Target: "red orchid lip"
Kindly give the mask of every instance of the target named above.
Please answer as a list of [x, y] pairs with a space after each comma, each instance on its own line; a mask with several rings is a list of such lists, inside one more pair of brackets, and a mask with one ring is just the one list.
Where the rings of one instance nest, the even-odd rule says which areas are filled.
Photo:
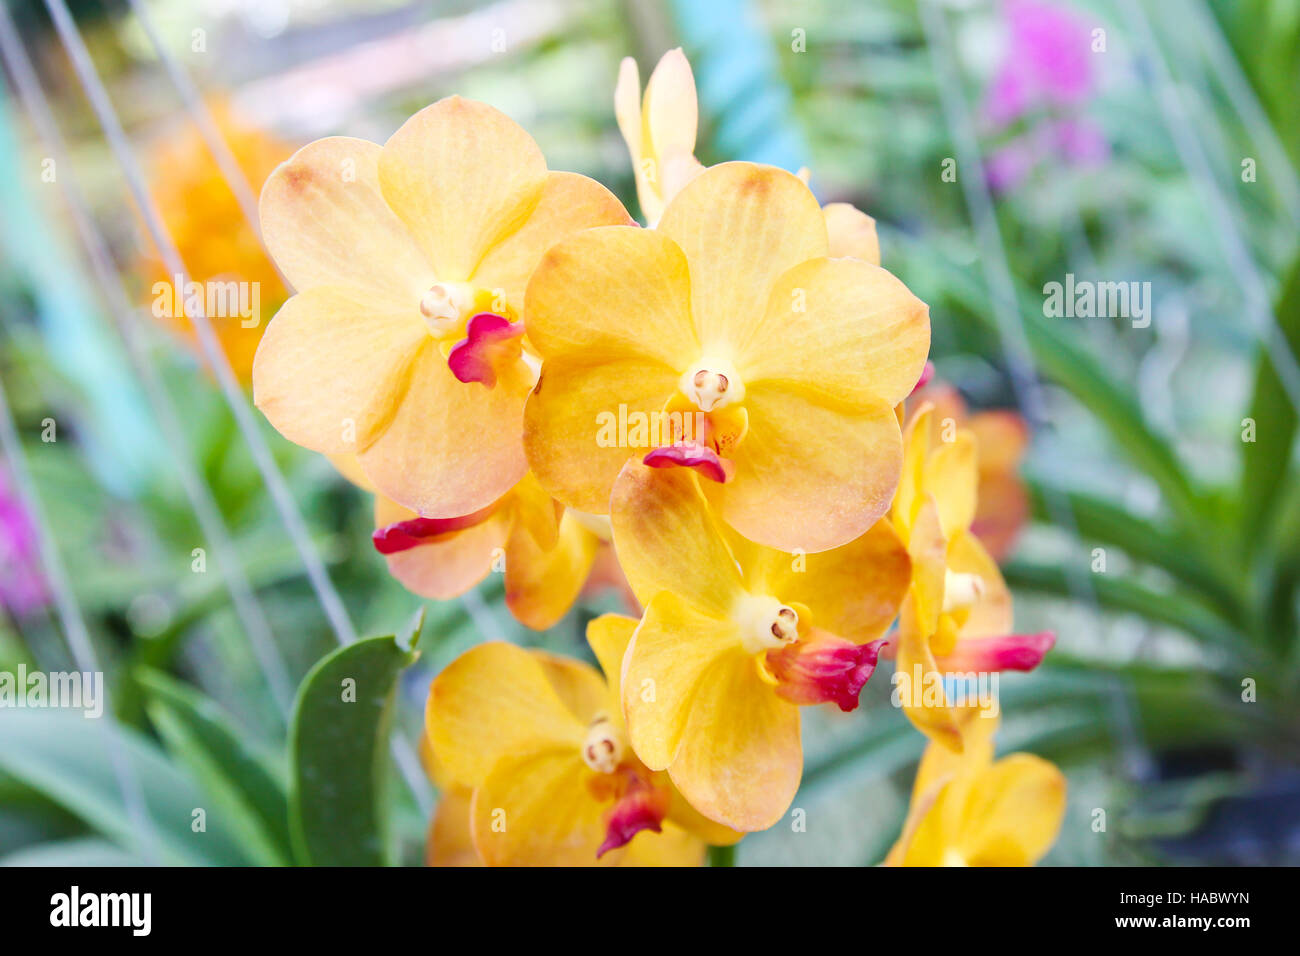
[[734, 473], [734, 467], [730, 461], [720, 456], [710, 446], [694, 441], [684, 441], [653, 449], [643, 457], [643, 463], [648, 466], [657, 468], [684, 467], [690, 468], [707, 478], [718, 483], [725, 483], [730, 480]]
[[883, 638], [861, 645], [833, 635], [822, 635], [767, 654], [766, 661], [769, 670], [777, 680], [776, 693], [783, 698], [797, 704], [806, 705], [833, 702], [844, 712], [850, 712], [858, 706], [860, 692], [874, 672], [881, 648], [888, 642]]
[[637, 833], [646, 830], [657, 833], [662, 832], [662, 822], [667, 813], [669, 796], [666, 791], [656, 787], [638, 777], [634, 777], [628, 784], [626, 792], [617, 801], [608, 816], [606, 836], [596, 853], [598, 859], [611, 850], [627, 845]]
[[487, 518], [495, 509], [495, 504], [467, 515], [448, 518], [433, 518], [419, 517], [398, 522], [376, 529], [372, 534], [372, 543], [378, 552], [385, 555], [397, 553], [428, 543], [440, 536], [477, 525]]
[[952, 651], [935, 662], [943, 671], [1030, 671], [1037, 667], [1055, 644], [1055, 632], [1046, 631], [1037, 633], [1019, 635], [1015, 634], [983, 638], [976, 638], [957, 641]]
[[497, 375], [493, 360], [501, 354], [504, 346], [523, 335], [524, 327], [522, 322], [512, 322], [496, 313], [484, 312], [472, 316], [466, 326], [466, 336], [451, 349], [447, 359], [449, 368], [458, 380], [465, 383], [478, 382], [489, 388], [496, 387]]

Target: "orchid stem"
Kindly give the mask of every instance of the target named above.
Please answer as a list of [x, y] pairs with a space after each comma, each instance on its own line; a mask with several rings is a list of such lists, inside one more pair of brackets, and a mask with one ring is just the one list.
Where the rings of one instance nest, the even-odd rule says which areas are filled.
[[735, 867], [737, 845], [729, 846], [710, 846], [708, 852], [709, 866], [714, 867]]

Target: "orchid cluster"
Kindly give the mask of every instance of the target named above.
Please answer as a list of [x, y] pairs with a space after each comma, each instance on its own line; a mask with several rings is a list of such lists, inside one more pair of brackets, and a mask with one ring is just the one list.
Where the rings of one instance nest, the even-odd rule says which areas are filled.
[[[493, 107], [451, 96], [412, 116], [384, 145], [338, 136], [308, 144], [271, 175], [260, 199], [264, 242], [295, 291], [265, 331], [252, 371], [256, 405], [286, 438], [329, 457], [347, 477], [375, 494], [375, 545], [402, 584], [426, 598], [453, 598], [502, 569], [510, 611], [530, 628], [550, 628], [593, 582], [619, 582], [632, 614], [596, 618], [586, 634], [599, 668], [499, 641], [477, 645], [433, 680], [426, 713], [428, 766], [444, 795], [431, 831], [431, 863], [683, 865], [783, 819], [801, 781], [800, 708], [830, 703], [851, 711], [882, 655], [921, 680], [901, 705], [930, 740], [894, 863], [1033, 864], [1051, 845], [1063, 814], [1064, 778], [1051, 764], [1023, 754], [992, 762], [993, 719], [944, 691], [944, 675], [1036, 667], [1053, 637], [1011, 634], [1011, 596], [981, 536], [981, 523], [1004, 550], [1023, 516], [1013, 474], [1024, 431], [1006, 423], [977, 432], [916, 390], [929, 375], [929, 309], [880, 264], [874, 220], [847, 204], [820, 205], [803, 178], [773, 167], [734, 161], [706, 168], [694, 157], [698, 109], [692, 72], [681, 51], [667, 53], [642, 91], [634, 62], [624, 61], [613, 100], [631, 156], [644, 226], [603, 185], [578, 174], [551, 171], [530, 135]], [[980, 509], [985, 486], [1006, 506], [995, 515]]]

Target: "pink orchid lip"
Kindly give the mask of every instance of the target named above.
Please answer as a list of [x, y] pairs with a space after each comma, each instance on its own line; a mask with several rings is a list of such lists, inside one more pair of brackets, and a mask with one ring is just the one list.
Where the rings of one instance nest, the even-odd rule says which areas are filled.
[[668, 811], [669, 796], [666, 792], [637, 777], [630, 781], [627, 791], [618, 799], [608, 817], [606, 836], [596, 853], [598, 859], [609, 851], [627, 845], [637, 833], [646, 830], [657, 833], [662, 832], [662, 822]]
[[458, 380], [465, 383], [478, 382], [489, 388], [496, 387], [497, 375], [494, 360], [505, 356], [507, 348], [524, 334], [524, 326], [522, 322], [513, 323], [504, 317], [494, 313], [484, 312], [472, 316], [466, 326], [466, 336], [451, 349], [447, 359], [449, 368]]
[[935, 661], [939, 668], [945, 672], [958, 671], [992, 672], [1009, 670], [1018, 671], [1030, 671], [1037, 667], [1055, 644], [1055, 632], [1046, 631], [1033, 634], [1000, 636], [957, 640], [952, 652]]
[[776, 693], [790, 702], [805, 705], [833, 702], [844, 712], [850, 712], [858, 706], [860, 692], [874, 672], [880, 651], [888, 641], [883, 638], [861, 645], [834, 635], [822, 634], [766, 655], [766, 665], [777, 681]]
[[908, 397], [910, 397], [928, 385], [935, 375], [936, 369], [932, 361], [927, 360], [917, 382]]
[[379, 553], [387, 555], [401, 552], [430, 542], [439, 536], [477, 525], [487, 518], [495, 509], [495, 504], [467, 515], [448, 518], [433, 518], [419, 517], [398, 522], [376, 529], [372, 534], [372, 543]]
[[717, 483], [725, 483], [731, 479], [734, 473], [734, 467], [730, 461], [720, 456], [709, 446], [696, 441], [682, 441], [672, 445], [655, 448], [644, 456], [643, 463], [654, 468], [687, 467]]

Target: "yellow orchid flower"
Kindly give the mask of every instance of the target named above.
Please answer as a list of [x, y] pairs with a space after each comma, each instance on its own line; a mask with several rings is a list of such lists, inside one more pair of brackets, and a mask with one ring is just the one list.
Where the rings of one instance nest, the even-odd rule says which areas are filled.
[[620, 664], [637, 621], [607, 614], [588, 624], [588, 640], [607, 677], [604, 681], [589, 665], [501, 642], [482, 643], [451, 662], [431, 684], [425, 722], [432, 751], [448, 782], [471, 791], [468, 829], [477, 854], [487, 865], [699, 865], [707, 843], [734, 844], [740, 834], [702, 818], [680, 797], [664, 774], [649, 771], [630, 750], [620, 705]]
[[994, 761], [993, 738], [999, 719], [973, 710], [962, 715], [962, 730], [966, 742], [961, 754], [931, 741], [917, 770], [909, 812], [900, 838], [886, 857], [886, 866], [1032, 866], [1050, 849], [1057, 836], [1065, 813], [1066, 779], [1052, 763], [1022, 752]]
[[1012, 598], [998, 567], [970, 529], [976, 510], [977, 479], [976, 442], [973, 432], [937, 421], [933, 405], [924, 404], [914, 413], [904, 433], [904, 469], [890, 517], [911, 558], [913, 579], [900, 613], [896, 678], [905, 712], [920, 729], [954, 750], [963, 746], [955, 712], [942, 688], [942, 674], [1034, 669], [1055, 642], [1052, 632], [1022, 635], [1012, 634]]
[[662, 472], [630, 461], [614, 487], [612, 518], [615, 548], [634, 592], [646, 609], [623, 663], [623, 703], [632, 749], [651, 770], [665, 770], [686, 799], [707, 817], [743, 831], [764, 830], [781, 818], [795, 794], [802, 771], [799, 706], [833, 701], [844, 711], [857, 707], [859, 691], [873, 673], [883, 634], [894, 618], [910, 578], [908, 554], [886, 520], [846, 546], [819, 554], [793, 555], [758, 545], [726, 530], [707, 503], [698, 477], [686, 470]]
[[374, 546], [386, 558], [390, 572], [409, 590], [424, 597], [444, 600], [464, 594], [494, 570], [504, 570], [507, 606], [516, 619], [528, 627], [542, 631], [558, 623], [590, 580], [599, 552], [608, 549], [609, 534], [600, 535], [602, 519], [594, 520], [563, 508], [543, 491], [530, 473], [505, 496], [481, 511], [457, 518], [424, 518], [383, 496], [376, 496]]
[[383, 495], [426, 517], [451, 518], [472, 514], [504, 496], [527, 471], [521, 440], [523, 399], [535, 381], [535, 364], [519, 323], [525, 284], [546, 247], [577, 229], [632, 221], [610, 192], [585, 176], [549, 171], [532, 138], [508, 117], [485, 104], [450, 96], [415, 114], [383, 145], [337, 136], [310, 143], [274, 172], [262, 190], [261, 217], [266, 246], [297, 292], [271, 321], [253, 367], [254, 400], [273, 425], [290, 440], [327, 455], [355, 455], [359, 469]]
[[[642, 96], [636, 60], [627, 56], [621, 63], [614, 98], [617, 123], [632, 158], [641, 213], [650, 227], [656, 225], [669, 201], [705, 168], [694, 156], [698, 127], [698, 101], [693, 72], [680, 47], [665, 53], [652, 72]], [[830, 203], [823, 208], [831, 257], [853, 257], [880, 265], [880, 252], [874, 219], [847, 203]], [[801, 170], [798, 177], [807, 185], [807, 170]]]
[[632, 57], [625, 57], [621, 63], [615, 94], [615, 112], [617, 121], [633, 162], [638, 198], [643, 216], [651, 226], [658, 221], [669, 200], [704, 168], [694, 156], [698, 122], [698, 105], [693, 73], [681, 48], [665, 53], [652, 72], [642, 98], [637, 63]]
[[1029, 496], [1018, 471], [1029, 440], [1028, 424], [1022, 416], [1011, 410], [995, 409], [970, 414], [960, 393], [953, 386], [942, 383], [931, 383], [908, 400], [908, 405], [930, 402], [935, 406], [934, 417], [940, 424], [949, 419], [959, 427], [967, 428], [974, 434], [977, 453], [978, 486], [976, 512], [970, 528], [996, 561], [1001, 562], [1008, 556], [1029, 516]]
[[[153, 192], [166, 226], [194, 282], [203, 284], [239, 282], [248, 284], [247, 311], [209, 309], [209, 319], [236, 377], [246, 384], [250, 379], [254, 355], [267, 323], [262, 318], [273, 313], [289, 294], [195, 124], [187, 123], [179, 131], [170, 132], [150, 147], [147, 160]], [[294, 148], [239, 116], [223, 96], [208, 103], [215, 123], [246, 179], [257, 189]], [[157, 303], [166, 286], [169, 308], [154, 310], [156, 316], [198, 350], [191, 324], [177, 304], [186, 294], [173, 288], [176, 280], [156, 253], [140, 262], [140, 270], [148, 279]]]
[[747, 163], [727, 163], [702, 172], [670, 202], [656, 230], [607, 226], [574, 234], [546, 252], [528, 286], [525, 322], [544, 365], [525, 411], [525, 444], [531, 466], [548, 491], [571, 508], [598, 514], [608, 513], [610, 489], [624, 464], [632, 455], [658, 467], [687, 467], [709, 478], [706, 491], [727, 523], [752, 540], [786, 550], [823, 551], [853, 541], [887, 511], [901, 468], [901, 434], [893, 407], [912, 390], [924, 365], [929, 343], [928, 308], [887, 271], [859, 259], [829, 259], [826, 223], [814, 197], [796, 177], [775, 168]]

